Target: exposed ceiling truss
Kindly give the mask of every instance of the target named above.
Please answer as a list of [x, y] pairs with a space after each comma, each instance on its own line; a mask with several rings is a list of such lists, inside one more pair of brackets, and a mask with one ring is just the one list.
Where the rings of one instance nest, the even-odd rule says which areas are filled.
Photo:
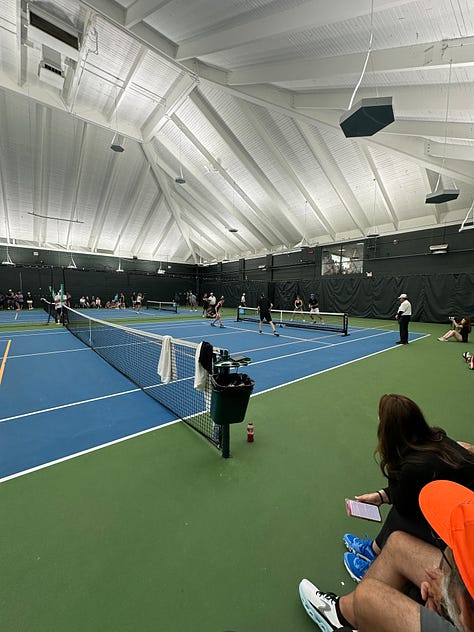
[[[289, 251], [302, 243], [321, 244], [363, 239], [374, 231], [388, 234], [463, 222], [474, 198], [474, 5], [471, 0], [375, 0], [373, 17], [368, 0], [286, 0], [194, 0], [192, 12], [183, 0], [63, 0], [49, 1], [0, 0], [0, 243], [44, 247], [165, 261], [203, 262]], [[338, 123], [354, 95], [357, 99], [374, 96], [392, 96], [396, 121], [372, 137], [345, 139]], [[458, 200], [440, 205], [425, 205], [425, 196], [438, 187], [460, 188]], [[353, 94], [367, 56], [371, 27], [373, 40], [370, 58], [359, 89]], [[109, 149], [114, 138], [124, 152]], [[51, 32], [35, 16], [56, 27]]]

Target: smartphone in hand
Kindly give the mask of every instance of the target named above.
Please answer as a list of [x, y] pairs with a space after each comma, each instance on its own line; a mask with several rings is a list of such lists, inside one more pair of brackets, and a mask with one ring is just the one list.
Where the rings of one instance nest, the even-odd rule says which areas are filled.
[[380, 522], [382, 520], [379, 508], [377, 505], [362, 502], [346, 498], [345, 501], [348, 515], [351, 516], [365, 519]]

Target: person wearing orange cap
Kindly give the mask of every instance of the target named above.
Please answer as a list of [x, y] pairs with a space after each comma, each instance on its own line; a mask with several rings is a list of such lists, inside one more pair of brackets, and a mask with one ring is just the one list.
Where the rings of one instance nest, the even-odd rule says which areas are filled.
[[351, 533], [344, 534], [343, 540], [349, 552], [344, 554], [344, 564], [351, 577], [356, 581], [360, 581], [367, 569], [383, 548], [388, 537], [394, 531], [403, 531], [436, 545], [431, 528], [422, 515], [418, 501], [419, 494], [424, 485], [433, 480], [452, 480], [463, 485], [474, 486], [474, 447], [469, 444], [457, 441], [448, 436], [444, 429], [429, 425], [420, 407], [411, 399], [400, 393], [383, 394], [378, 405], [377, 451], [381, 471], [387, 480], [386, 485], [379, 490], [355, 496], [356, 500], [375, 505], [390, 504], [391, 508], [385, 518], [383, 526], [374, 540], [361, 538]]
[[[441, 549], [403, 532], [394, 532], [379, 556], [355, 590], [342, 597], [320, 591], [307, 578], [301, 581], [299, 587], [300, 598], [307, 613], [323, 632], [342, 629], [366, 632], [474, 632], [474, 492], [452, 481], [439, 480], [428, 483], [420, 492], [419, 503], [424, 516], [439, 537]], [[419, 587], [424, 606], [403, 593], [407, 581]]]
[[439, 480], [430, 483], [424, 487], [420, 493], [419, 500], [421, 509], [426, 519], [447, 547], [443, 554], [443, 575], [441, 587], [441, 592], [447, 614], [457, 629], [463, 632], [472, 632], [474, 628], [474, 492], [460, 484], [451, 481]]

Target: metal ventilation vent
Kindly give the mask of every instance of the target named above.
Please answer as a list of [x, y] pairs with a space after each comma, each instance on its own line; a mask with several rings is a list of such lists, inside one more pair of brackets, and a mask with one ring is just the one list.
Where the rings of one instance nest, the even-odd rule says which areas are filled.
[[49, 14], [41, 8], [34, 4], [30, 4], [28, 15], [28, 37], [32, 42], [49, 47], [67, 57], [78, 60], [78, 56], [80, 47], [80, 41], [79, 32], [71, 26], [55, 16]]
[[43, 58], [39, 64], [38, 75], [41, 80], [60, 90], [64, 87], [65, 75], [61, 66], [61, 55], [43, 45]]
[[63, 74], [62, 70], [46, 62], [45, 61], [43, 67], [47, 70], [51, 72], [60, 76], [64, 75]]

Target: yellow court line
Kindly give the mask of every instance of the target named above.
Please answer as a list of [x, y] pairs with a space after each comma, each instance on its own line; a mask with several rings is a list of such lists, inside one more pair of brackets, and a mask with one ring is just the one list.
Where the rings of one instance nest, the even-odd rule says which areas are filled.
[[11, 343], [11, 340], [8, 340], [8, 342], [6, 348], [0, 368], [0, 384], [1, 384], [5, 367], [10, 347]]

